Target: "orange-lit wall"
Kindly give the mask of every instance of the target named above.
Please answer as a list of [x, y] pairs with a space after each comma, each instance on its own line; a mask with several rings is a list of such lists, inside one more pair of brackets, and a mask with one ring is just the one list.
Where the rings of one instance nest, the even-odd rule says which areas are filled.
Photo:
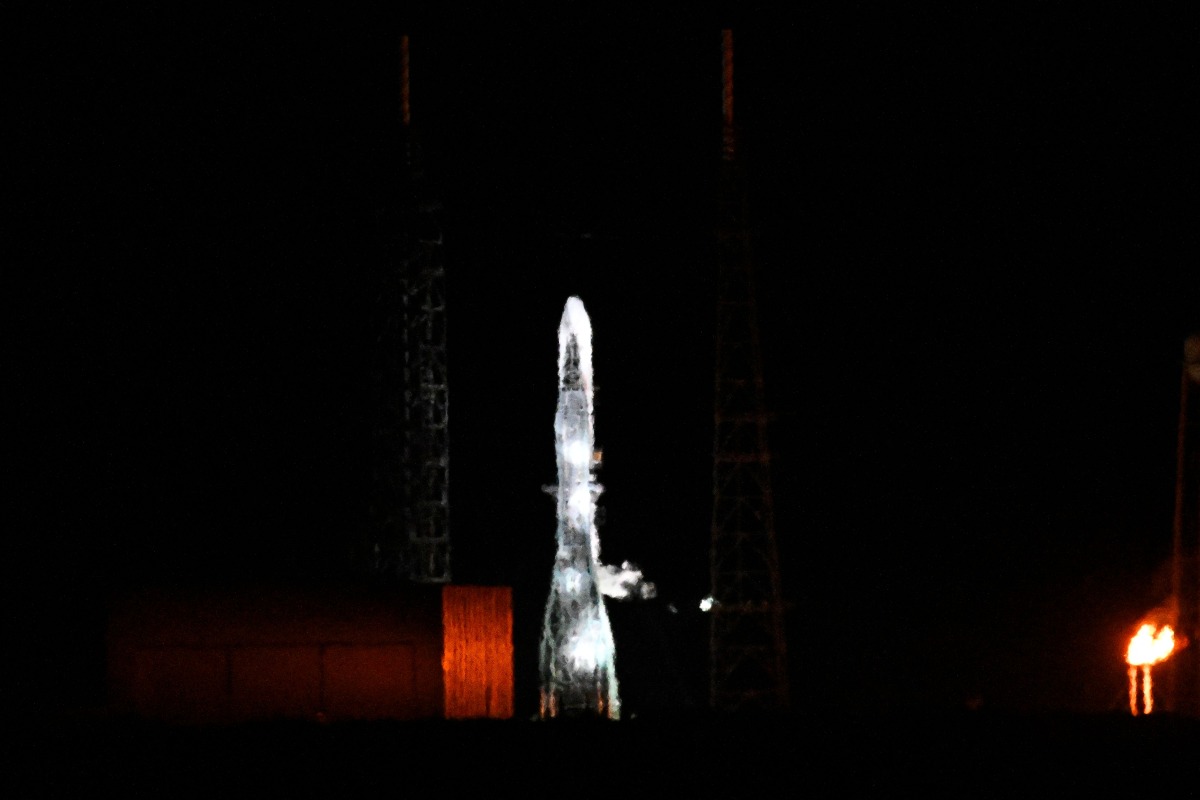
[[513, 714], [513, 658], [512, 595], [510, 587], [476, 587], [446, 586], [443, 595], [443, 660], [445, 717], [453, 719], [466, 718], [510, 718]]
[[[457, 716], [492, 716], [507, 697], [511, 709], [511, 602], [505, 620], [497, 620], [507, 589], [408, 586], [384, 591], [318, 589], [146, 591], [119, 599], [110, 613], [108, 644], [109, 699], [115, 711], [175, 722], [217, 722], [262, 719], [419, 719], [445, 716], [443, 597], [452, 605], [456, 641], [495, 640], [507, 626], [510, 667], [506, 677], [494, 667], [474, 671], [457, 669], [451, 683], [458, 688], [475, 679], [487, 682], [478, 689], [457, 688], [454, 696], [488, 698], [480, 713], [469, 713], [474, 706], [457, 707]], [[486, 632], [473, 631], [475, 621], [488, 626]], [[474, 601], [486, 604], [480, 612], [470, 607]]]

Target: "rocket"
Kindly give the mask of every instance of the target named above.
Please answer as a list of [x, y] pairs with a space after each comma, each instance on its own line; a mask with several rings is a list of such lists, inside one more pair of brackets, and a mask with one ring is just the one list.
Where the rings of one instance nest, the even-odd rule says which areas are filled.
[[611, 628], [600, 587], [599, 541], [595, 521], [596, 501], [603, 488], [594, 480], [595, 459], [592, 390], [591, 323], [581, 300], [573, 296], [567, 300], [559, 327], [558, 400], [555, 421], [555, 441], [558, 483], [549, 489], [557, 501], [556, 551], [539, 652], [541, 689], [540, 710], [542, 718], [586, 716], [618, 719], [620, 706], [615, 667], [615, 650]]

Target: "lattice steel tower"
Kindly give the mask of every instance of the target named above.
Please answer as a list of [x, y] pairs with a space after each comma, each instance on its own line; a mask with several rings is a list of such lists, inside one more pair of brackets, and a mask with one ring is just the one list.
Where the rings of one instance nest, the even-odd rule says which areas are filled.
[[382, 281], [381, 299], [384, 321], [379, 334], [380, 360], [376, 370], [379, 417], [375, 432], [376, 455], [371, 527], [371, 568], [377, 573], [425, 583], [450, 582], [448, 403], [445, 282], [440, 206], [425, 180], [417, 139], [411, 124], [408, 36], [401, 40], [402, 133], [404, 152], [404, 192], [395, 262]]
[[1200, 717], [1200, 333], [1185, 339], [1180, 395], [1173, 542], [1172, 594], [1176, 619], [1176, 633], [1187, 643], [1165, 663], [1173, 678], [1167, 705], [1169, 710], [1182, 715]]
[[767, 431], [768, 424], [756, 306], [744, 176], [736, 147], [733, 113], [733, 38], [730, 29], [722, 32], [722, 78], [723, 145], [721, 162], [715, 389], [713, 473], [713, 510], [710, 557], [712, 597], [710, 639], [710, 706], [719, 711], [785, 711], [789, 705], [783, 604], [776, 538]]

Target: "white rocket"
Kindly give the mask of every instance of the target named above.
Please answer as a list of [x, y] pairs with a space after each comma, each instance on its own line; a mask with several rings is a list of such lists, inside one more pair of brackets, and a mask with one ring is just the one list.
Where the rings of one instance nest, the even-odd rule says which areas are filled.
[[555, 426], [558, 485], [551, 490], [557, 499], [557, 547], [540, 645], [541, 717], [546, 718], [562, 716], [596, 716], [617, 720], [620, 710], [613, 637], [601, 590], [602, 571], [595, 520], [596, 501], [603, 488], [594, 481], [594, 449], [591, 323], [580, 298], [569, 297], [559, 327], [559, 392]]

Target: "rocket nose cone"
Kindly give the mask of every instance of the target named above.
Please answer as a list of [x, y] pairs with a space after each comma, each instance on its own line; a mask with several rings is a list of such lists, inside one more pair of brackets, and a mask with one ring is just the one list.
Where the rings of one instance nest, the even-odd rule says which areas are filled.
[[581, 299], [576, 296], [570, 296], [565, 304], [561, 326], [570, 331], [580, 338], [590, 340], [591, 334], [590, 319]]
[[590, 392], [592, 363], [592, 354], [591, 350], [592, 334], [589, 316], [581, 300], [576, 296], [570, 296], [566, 302], [559, 330], [559, 370], [560, 386], [578, 385]]

